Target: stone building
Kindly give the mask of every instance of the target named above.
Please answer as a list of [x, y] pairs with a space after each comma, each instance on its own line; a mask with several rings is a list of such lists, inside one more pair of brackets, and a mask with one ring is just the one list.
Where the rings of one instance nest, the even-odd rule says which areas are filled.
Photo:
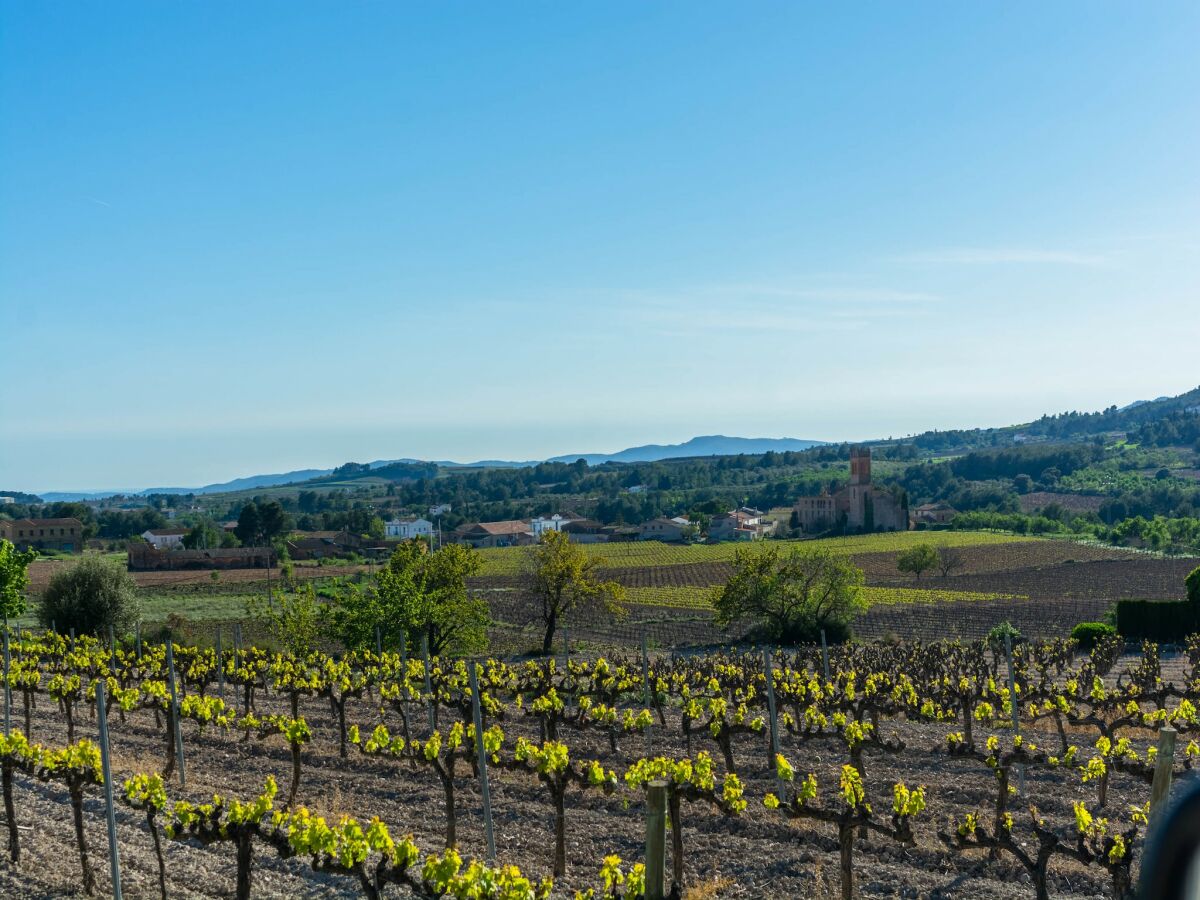
[[52, 550], [73, 553], [82, 553], [84, 546], [83, 525], [77, 518], [63, 518], [0, 520], [0, 537], [11, 542], [19, 549]]
[[797, 498], [794, 508], [800, 527], [807, 532], [819, 532], [833, 529], [860, 532], [906, 530], [910, 527], [907, 507], [890, 493], [871, 484], [871, 455], [868, 447], [853, 447], [850, 452], [850, 483], [835, 493]]

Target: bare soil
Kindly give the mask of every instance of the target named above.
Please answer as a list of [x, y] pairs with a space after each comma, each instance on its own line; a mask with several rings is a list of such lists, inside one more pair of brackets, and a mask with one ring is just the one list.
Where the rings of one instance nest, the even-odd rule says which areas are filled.
[[[876, 810], [886, 818], [894, 780], [928, 786], [928, 809], [916, 822], [917, 846], [906, 848], [874, 836], [859, 846], [855, 867], [859, 894], [864, 897], [987, 898], [1007, 900], [1034, 896], [1025, 872], [1006, 859], [992, 863], [978, 853], [951, 854], [936, 834], [970, 811], [991, 809], [996, 783], [986, 766], [929, 752], [943, 743], [947, 728], [888, 721], [881, 724], [884, 737], [900, 737], [908, 747], [896, 755], [868, 753], [866, 763], [868, 791]], [[735, 742], [735, 756], [751, 806], [740, 819], [725, 818], [706, 807], [684, 806], [683, 827], [687, 881], [693, 886], [720, 880], [724, 886], [709, 896], [745, 898], [838, 897], [836, 836], [829, 826], [811, 824], [795, 825], [761, 806], [761, 796], [776, 789], [764, 737], [744, 735]], [[397, 835], [411, 833], [424, 852], [441, 850], [444, 824], [442, 787], [431, 770], [353, 755], [345, 762], [338, 757], [333, 720], [324, 700], [301, 704], [315, 735], [305, 755], [299, 801], [329, 818], [381, 816]], [[0, 862], [0, 896], [47, 898], [73, 895], [81, 883], [66, 789], [18, 777], [15, 792], [19, 823], [33, 828], [22, 832], [23, 859], [18, 867]], [[624, 788], [608, 798], [596, 792], [568, 794], [567, 833], [568, 874], [557, 882], [555, 897], [571, 897], [575, 889], [594, 885], [601, 859], [612, 852], [631, 862], [641, 858], [644, 830], [640, 795]], [[243, 743], [238, 733], [200, 732], [189, 722], [185, 727], [187, 788], [171, 783], [170, 794], [204, 800], [214, 791], [248, 798], [257, 794], [266, 775], [273, 773], [286, 791], [290, 758], [281, 738]], [[531, 776], [492, 772], [492, 798], [499, 862], [517, 864], [527, 875], [540, 877], [551, 870], [553, 822], [550, 800]], [[232, 847], [164, 840], [171, 897], [208, 898], [233, 896], [235, 868]], [[303, 860], [281, 861], [262, 846], [255, 853], [255, 897], [343, 897], [358, 893], [350, 880], [313, 872]], [[161, 768], [165, 738], [147, 711], [111, 723], [116, 778]], [[1026, 796], [1012, 806], [1020, 834], [1027, 820], [1022, 808], [1032, 802], [1051, 822], [1070, 827], [1072, 800], [1094, 800], [1094, 790], [1072, 774], [1038, 771], [1029, 773]], [[158, 897], [156, 862], [141, 813], [118, 808], [124, 895], [130, 898]], [[824, 798], [832, 801], [845, 751], [838, 741], [811, 742], [799, 748], [785, 735], [784, 750], [801, 771], [816, 772]], [[628, 736], [615, 756], [601, 733], [568, 729], [561, 735], [577, 758], [595, 757], [619, 772], [648, 749], [643, 736]], [[457, 784], [459, 847], [465, 858], [482, 856], [485, 847], [478, 785], [466, 769]], [[1051, 891], [1056, 898], [1107, 897], [1108, 881], [1101, 871], [1055, 861]], [[93, 788], [86, 803], [86, 830], [101, 897], [111, 890], [101, 793]], [[44, 696], [33, 720], [33, 740], [49, 745], [65, 743], [65, 721]], [[1148, 786], [1116, 773], [1110, 787], [1111, 814], [1120, 819], [1127, 803], [1146, 801]], [[651, 736], [654, 753], [685, 753], [677, 715]], [[366, 700], [351, 704], [349, 720], [373, 727], [379, 712]], [[533, 721], [505, 722], [509, 747], [518, 734], [536, 738]], [[694, 747], [721, 757], [713, 742], [694, 737]], [[271, 697], [261, 705], [267, 710], [285, 712], [282, 698]], [[84, 719], [78, 735], [95, 738], [95, 723]], [[1038, 742], [1052, 744], [1051, 735], [1027, 732]]]

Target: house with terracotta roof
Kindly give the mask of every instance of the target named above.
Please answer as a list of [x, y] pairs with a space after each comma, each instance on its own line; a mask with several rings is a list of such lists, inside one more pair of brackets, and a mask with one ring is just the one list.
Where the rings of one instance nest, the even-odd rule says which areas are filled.
[[76, 517], [63, 518], [0, 520], [0, 537], [12, 543], [19, 549], [52, 550], [79, 554], [84, 548], [83, 524]]
[[766, 521], [762, 512], [747, 508], [740, 508], [730, 512], [713, 517], [710, 523], [708, 533], [710, 541], [747, 540], [755, 540], [765, 537], [773, 528], [773, 523]]
[[536, 542], [530, 523], [523, 520], [508, 520], [496, 522], [482, 522], [462, 526], [453, 533], [454, 540], [476, 548], [518, 546], [528, 545]]

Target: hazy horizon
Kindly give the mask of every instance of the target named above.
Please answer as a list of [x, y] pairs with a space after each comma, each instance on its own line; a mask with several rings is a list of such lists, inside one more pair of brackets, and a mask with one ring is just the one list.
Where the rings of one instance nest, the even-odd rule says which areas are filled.
[[130, 2], [100, 5], [7, 4], [0, 45], [0, 490], [72, 491], [203, 485], [248, 475], [386, 458], [527, 459], [681, 441], [704, 434], [855, 440], [941, 429], [1010, 425], [1065, 410], [1091, 411], [1195, 388], [1195, 316], [1200, 301], [1200, 63], [1196, 4], [798, 5], [639, 4], [504, 6], [191, 5]]

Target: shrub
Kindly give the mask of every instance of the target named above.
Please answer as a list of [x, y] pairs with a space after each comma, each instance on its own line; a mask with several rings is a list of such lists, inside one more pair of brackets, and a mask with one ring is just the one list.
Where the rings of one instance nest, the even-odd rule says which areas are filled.
[[988, 633], [986, 640], [987, 644], [993, 651], [998, 652], [1005, 649], [1005, 640], [1006, 636], [1010, 637], [1013, 645], [1018, 644], [1022, 639], [1020, 631], [1008, 621], [1004, 621], [991, 629]]
[[105, 635], [110, 624], [119, 635], [132, 630], [140, 615], [135, 583], [126, 571], [97, 557], [86, 557], [75, 566], [52, 577], [44, 595], [38, 613], [38, 618], [43, 627], [55, 626], [61, 634], [73, 628], [77, 634]]
[[1081, 649], [1089, 650], [1093, 648], [1099, 639], [1105, 636], [1117, 634], [1117, 630], [1113, 625], [1102, 622], [1083, 622], [1076, 625], [1071, 632], [1071, 638], [1077, 641]]

